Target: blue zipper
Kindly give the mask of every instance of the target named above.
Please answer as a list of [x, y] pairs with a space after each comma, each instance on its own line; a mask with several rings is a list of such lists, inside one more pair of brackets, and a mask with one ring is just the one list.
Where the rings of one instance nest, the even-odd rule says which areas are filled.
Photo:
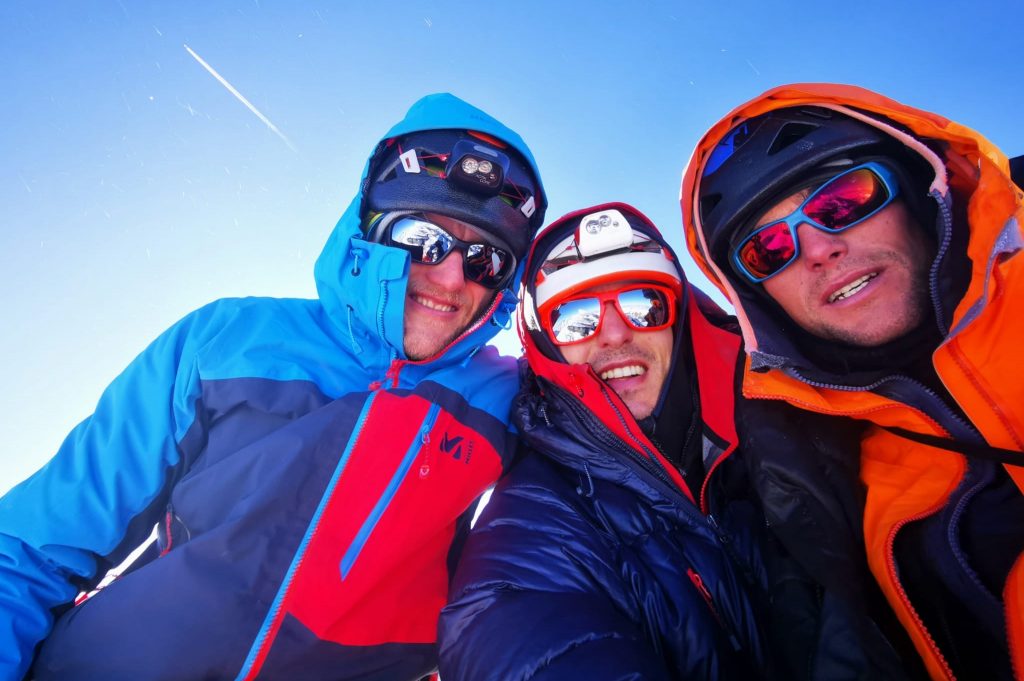
[[389, 297], [388, 284], [388, 280], [380, 280], [380, 289], [381, 295], [377, 312], [377, 330], [379, 335], [382, 339], [386, 338], [384, 331], [384, 327], [385, 309], [387, 305]]
[[377, 523], [389, 505], [425, 442], [441, 408], [437, 403], [431, 405], [427, 415], [416, 437], [412, 442], [384, 492], [365, 521], [351, 544], [344, 553], [340, 563], [340, 574], [342, 580], [346, 579]]
[[346, 466], [360, 434], [377, 393], [372, 393], [364, 404], [346, 448], [341, 457], [292, 561], [251, 649], [235, 681], [240, 681], [246, 677], [254, 664], [282, 605], [283, 599], [288, 591], [326, 507], [333, 495], [334, 490]]

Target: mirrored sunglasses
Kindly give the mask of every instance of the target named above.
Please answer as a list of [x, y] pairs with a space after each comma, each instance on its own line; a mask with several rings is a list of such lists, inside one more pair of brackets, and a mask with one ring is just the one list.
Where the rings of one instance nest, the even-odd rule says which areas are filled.
[[860, 224], [890, 204], [900, 192], [894, 173], [887, 167], [875, 162], [868, 162], [848, 170], [827, 181], [805, 199], [797, 209], [787, 216], [759, 227], [737, 245], [732, 252], [733, 262], [739, 271], [754, 283], [759, 283], [781, 272], [798, 258], [800, 253], [797, 229], [800, 224], [808, 224], [817, 229], [830, 233], [838, 233]]
[[456, 237], [442, 227], [419, 215], [406, 215], [395, 221], [388, 229], [386, 243], [409, 251], [413, 262], [428, 265], [437, 265], [455, 250], [461, 251], [463, 256], [463, 270], [465, 279], [489, 289], [501, 289], [509, 280], [516, 269], [516, 259], [509, 250], [484, 242], [467, 242]]
[[580, 295], [554, 305], [549, 314], [545, 326], [556, 345], [568, 345], [584, 341], [599, 333], [607, 310], [606, 302], [612, 302], [615, 309], [628, 326], [638, 331], [655, 331], [671, 327], [674, 323], [677, 298], [672, 289], [659, 285], [647, 284], [616, 291]]

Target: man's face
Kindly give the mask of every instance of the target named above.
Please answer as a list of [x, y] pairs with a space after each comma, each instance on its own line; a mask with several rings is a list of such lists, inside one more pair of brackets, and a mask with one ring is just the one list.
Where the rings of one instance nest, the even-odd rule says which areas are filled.
[[[763, 282], [764, 289], [799, 326], [818, 337], [866, 347], [881, 345], [911, 331], [924, 320], [929, 303], [927, 284], [928, 270], [934, 250], [921, 227], [916, 224], [902, 202], [896, 201], [861, 223], [840, 233], [829, 233], [801, 223], [797, 230], [800, 252], [798, 259], [777, 275]], [[809, 191], [801, 191], [784, 199], [767, 211], [758, 222], [762, 225], [789, 215], [808, 195]]]
[[[495, 292], [476, 283], [466, 281], [463, 272], [463, 253], [456, 248], [437, 265], [426, 265], [413, 262], [410, 267], [404, 313], [404, 351], [410, 359], [421, 361], [437, 354], [474, 322], [493, 299]], [[473, 242], [486, 242], [487, 238], [467, 223], [437, 214], [424, 214], [427, 218], [460, 239]]]
[[[589, 364], [597, 375], [617, 393], [637, 420], [649, 417], [656, 405], [669, 370], [673, 346], [672, 328], [655, 331], [637, 331], [627, 324], [611, 301], [607, 301], [602, 311], [603, 315], [598, 333], [583, 341], [560, 347], [563, 358], [571, 364]], [[630, 283], [619, 282], [594, 287], [587, 290], [597, 293], [629, 287]]]

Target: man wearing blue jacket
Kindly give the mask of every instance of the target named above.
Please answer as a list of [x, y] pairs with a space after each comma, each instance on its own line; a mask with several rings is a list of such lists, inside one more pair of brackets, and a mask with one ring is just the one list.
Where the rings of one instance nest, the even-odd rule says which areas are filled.
[[[517, 133], [450, 94], [426, 96], [378, 144], [366, 165], [359, 193], [338, 222], [315, 266], [318, 300], [224, 299], [192, 312], [153, 342], [104, 392], [94, 414], [73, 430], [50, 463], [0, 500], [0, 679], [71, 679], [418, 679], [436, 668], [436, 620], [448, 589], [449, 566], [473, 501], [498, 477], [512, 454], [506, 414], [517, 385], [514, 363], [483, 344], [508, 323], [515, 301], [516, 272], [547, 206], [532, 155]], [[117, 580], [75, 606], [75, 601], [146, 539], [156, 525], [157, 544]]]
[[471, 534], [452, 585], [452, 601], [440, 617], [441, 673], [443, 681], [688, 680], [765, 678], [769, 673], [753, 607], [763, 571], [754, 542], [758, 523], [750, 507], [721, 493], [731, 475], [735, 439], [731, 388], [740, 339], [725, 327], [727, 317], [705, 296], [687, 284], [675, 256], [652, 223], [632, 207], [615, 202], [577, 211], [555, 221], [539, 236], [528, 257], [520, 329], [529, 367], [512, 413], [524, 446], [522, 456], [498, 486]]

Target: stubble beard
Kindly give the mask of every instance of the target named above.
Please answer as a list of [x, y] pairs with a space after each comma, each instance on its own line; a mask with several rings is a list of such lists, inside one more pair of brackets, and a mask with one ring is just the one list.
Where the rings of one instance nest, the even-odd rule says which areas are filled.
[[[476, 324], [492, 305], [497, 293], [493, 293], [482, 302], [480, 308], [476, 310], [469, 322], [453, 330], [447, 329], [449, 333], [440, 340], [435, 342], [423, 337], [423, 333], [414, 333], [410, 334], [407, 321], [403, 333], [404, 343], [404, 351], [408, 359], [415, 361], [421, 361], [436, 355], [446, 348], [469, 328]], [[416, 290], [457, 306], [465, 305], [466, 301], [462, 297], [428, 289], [418, 289]], [[431, 330], [443, 328], [443, 324], [429, 324]]]
[[889, 317], [890, 323], [878, 332], [856, 328], [843, 327], [826, 322], [821, 322], [818, 328], [811, 330], [813, 334], [825, 339], [861, 347], [874, 347], [890, 342], [916, 329], [927, 317], [931, 303], [928, 282], [928, 261], [924, 258], [911, 258], [895, 251], [886, 251], [873, 258], [874, 264], [883, 265], [889, 269], [901, 268], [908, 271], [911, 285], [905, 296], [906, 303], [895, 315]]

